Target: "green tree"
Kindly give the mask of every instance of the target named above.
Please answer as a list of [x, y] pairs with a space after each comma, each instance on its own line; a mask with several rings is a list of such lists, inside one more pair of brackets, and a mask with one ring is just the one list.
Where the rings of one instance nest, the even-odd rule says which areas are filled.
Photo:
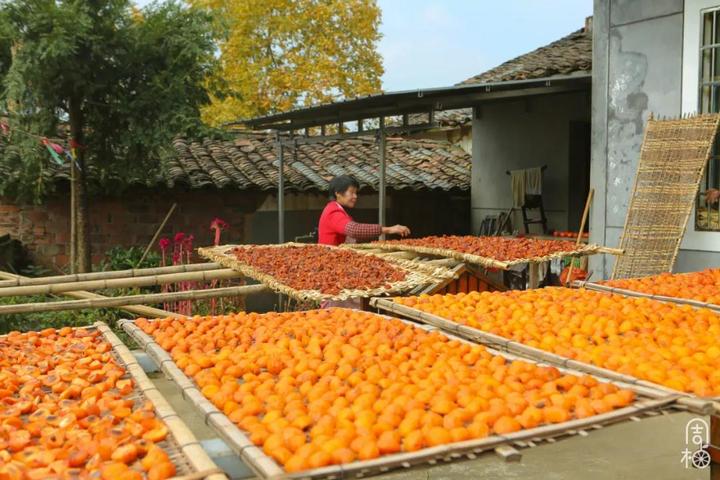
[[[9, 50], [10, 62], [3, 80], [2, 98], [10, 127], [0, 158], [0, 194], [39, 201], [55, 188], [57, 168], [70, 173], [72, 202], [76, 205], [75, 237], [70, 252], [76, 251], [76, 271], [87, 271], [90, 267], [88, 196], [99, 191], [115, 191], [133, 182], [152, 182], [154, 175], [147, 172], [158, 172], [163, 153], [176, 134], [191, 134], [201, 128], [200, 109], [210, 101], [207, 89], [209, 76], [216, 64], [213, 19], [209, 10], [187, 7], [176, 1], [154, 3], [140, 11], [128, 0], [0, 0], [0, 75]], [[77, 162], [58, 167], [37, 138], [25, 132], [48, 137], [67, 137], [77, 143]]]
[[204, 110], [203, 117], [208, 123], [217, 125], [226, 122], [290, 109], [302, 105], [309, 105], [378, 92], [381, 86], [382, 62], [376, 48], [380, 37], [379, 28], [381, 12], [375, 0], [189, 0], [192, 5], [212, 8], [219, 13], [216, 17], [222, 20], [220, 27], [227, 31], [219, 45], [222, 66], [217, 73], [217, 79], [224, 81], [227, 91], [225, 96], [214, 96], [212, 105]]

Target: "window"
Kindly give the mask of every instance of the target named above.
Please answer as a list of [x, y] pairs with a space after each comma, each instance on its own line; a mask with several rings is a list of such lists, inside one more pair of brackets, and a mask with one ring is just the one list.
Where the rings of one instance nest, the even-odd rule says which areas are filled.
[[[700, 41], [698, 109], [703, 113], [715, 113], [720, 112], [720, 8], [702, 11]], [[720, 164], [720, 141], [717, 139], [712, 154], [699, 190], [695, 212], [695, 230], [704, 231], [720, 231]]]

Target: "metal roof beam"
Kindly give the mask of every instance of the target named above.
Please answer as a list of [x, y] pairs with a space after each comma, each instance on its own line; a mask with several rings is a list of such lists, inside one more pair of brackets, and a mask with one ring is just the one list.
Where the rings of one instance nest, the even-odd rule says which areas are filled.
[[446, 110], [476, 106], [484, 102], [530, 96], [544, 95], [588, 89], [589, 82], [574, 82], [572, 83], [494, 91], [493, 90], [470, 93], [449, 92], [442, 96], [405, 99], [397, 99], [394, 103], [375, 106], [359, 107], [352, 109], [346, 105], [331, 112], [326, 113], [319, 110], [310, 115], [286, 115], [293, 118], [287, 118], [283, 121], [263, 123], [261, 118], [247, 124], [257, 129], [295, 130], [311, 127], [355, 121], [383, 116], [412, 114], [417, 113], [428, 113], [432, 110]]
[[293, 128], [301, 128], [306, 125], [313, 126], [344, 121], [356, 121], [362, 118], [376, 117], [382, 115], [399, 115], [415, 113], [421, 113], [430, 109], [447, 109], [469, 107], [486, 99], [492, 99], [531, 95], [576, 89], [589, 88], [591, 76], [569, 76], [563, 77], [502, 82], [491, 84], [451, 87], [414, 91], [394, 92], [381, 94], [313, 107], [260, 117], [240, 122], [257, 129], [274, 128], [285, 130]]

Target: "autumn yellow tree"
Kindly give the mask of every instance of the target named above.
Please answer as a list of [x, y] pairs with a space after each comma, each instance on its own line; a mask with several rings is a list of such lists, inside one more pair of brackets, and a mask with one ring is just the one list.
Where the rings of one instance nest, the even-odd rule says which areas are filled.
[[224, 84], [227, 95], [215, 98], [203, 113], [205, 121], [214, 125], [270, 113], [286, 111], [293, 108], [379, 92], [383, 70], [381, 58], [376, 49], [380, 37], [379, 28], [381, 12], [375, 0], [190, 0], [191, 4], [215, 9], [226, 32], [219, 44], [221, 66], [216, 79]]

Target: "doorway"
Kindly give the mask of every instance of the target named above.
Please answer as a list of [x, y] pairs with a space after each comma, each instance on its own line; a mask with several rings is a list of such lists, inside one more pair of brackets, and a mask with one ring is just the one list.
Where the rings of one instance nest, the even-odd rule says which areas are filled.
[[[576, 232], [579, 230], [584, 207], [590, 187], [591, 136], [591, 125], [589, 121], [572, 121], [569, 125], [568, 159], [569, 163], [568, 174], [568, 230]], [[587, 222], [584, 230], [588, 230]]]

